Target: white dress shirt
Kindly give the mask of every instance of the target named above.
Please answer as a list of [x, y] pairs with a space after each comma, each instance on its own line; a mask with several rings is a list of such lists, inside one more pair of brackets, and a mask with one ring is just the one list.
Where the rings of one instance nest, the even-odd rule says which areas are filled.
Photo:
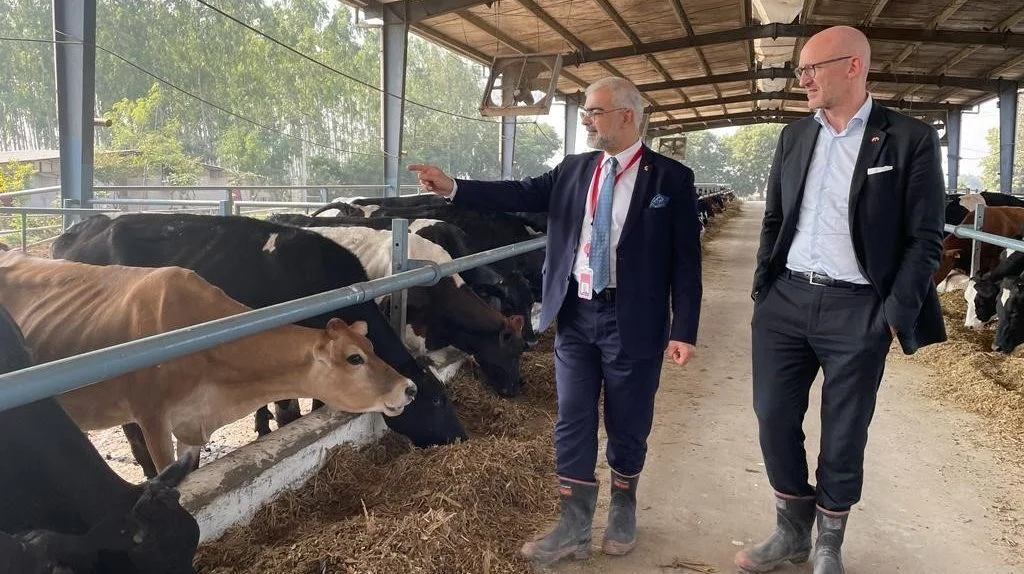
[[853, 175], [872, 105], [870, 94], [842, 132], [835, 132], [820, 108], [814, 117], [821, 125], [806, 178], [795, 234], [788, 256], [786, 267], [792, 270], [826, 275], [834, 279], [861, 284], [869, 283], [860, 270], [853, 245], [849, 223], [849, 202]]
[[[629, 162], [642, 146], [642, 142], [638, 139], [635, 143], [614, 156], [617, 162], [619, 178], [613, 187], [612, 221], [609, 243], [610, 247], [610, 281], [607, 288], [616, 288], [616, 249], [628, 211], [641, 161], [637, 161], [627, 168]], [[584, 208], [584, 216], [573, 268], [573, 274], [578, 282], [582, 268], [591, 267], [584, 248], [590, 241], [593, 224], [593, 215], [590, 209], [590, 194], [594, 186], [593, 177], [587, 190], [587, 196]], [[601, 175], [602, 180], [607, 174], [607, 161], [611, 156], [606, 152], [600, 155], [602, 168]], [[599, 190], [601, 182], [596, 182]], [[598, 177], [596, 168], [594, 177]]]

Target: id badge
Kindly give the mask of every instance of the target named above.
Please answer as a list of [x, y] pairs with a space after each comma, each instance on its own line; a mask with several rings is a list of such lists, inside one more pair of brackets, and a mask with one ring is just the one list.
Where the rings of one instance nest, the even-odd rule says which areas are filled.
[[578, 297], [587, 300], [592, 300], [592, 281], [593, 273], [591, 269], [589, 267], [581, 269], [578, 282]]

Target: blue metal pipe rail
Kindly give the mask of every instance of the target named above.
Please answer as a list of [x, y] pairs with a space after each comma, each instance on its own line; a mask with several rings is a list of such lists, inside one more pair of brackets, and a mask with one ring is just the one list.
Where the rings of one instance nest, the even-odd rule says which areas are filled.
[[251, 311], [35, 366], [0, 376], [0, 412], [156, 364], [232, 341], [273, 328], [293, 323], [343, 307], [357, 304], [399, 290], [417, 286], [434, 284], [445, 276], [545, 247], [546, 237], [539, 237], [522, 242], [474, 254], [443, 263], [430, 262], [416, 269]]

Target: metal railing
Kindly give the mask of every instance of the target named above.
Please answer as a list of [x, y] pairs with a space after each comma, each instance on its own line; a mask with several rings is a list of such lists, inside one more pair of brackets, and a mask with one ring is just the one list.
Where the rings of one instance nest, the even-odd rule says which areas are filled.
[[0, 376], [0, 412], [72, 390], [264, 331], [319, 315], [336, 309], [361, 303], [386, 294], [416, 286], [434, 285], [443, 277], [545, 247], [546, 237], [538, 237], [526, 241], [481, 252], [443, 263], [417, 262], [418, 268], [381, 278], [254, 310], [27, 368]]
[[969, 277], [973, 278], [977, 275], [980, 258], [980, 251], [983, 243], [989, 244], [1019, 252], [1024, 252], [1024, 241], [1014, 239], [982, 231], [984, 224], [986, 205], [980, 204], [975, 208], [973, 225], [970, 227], [962, 225], [956, 225], [944, 224], [944, 231], [960, 238], [972, 240], [972, 254]]

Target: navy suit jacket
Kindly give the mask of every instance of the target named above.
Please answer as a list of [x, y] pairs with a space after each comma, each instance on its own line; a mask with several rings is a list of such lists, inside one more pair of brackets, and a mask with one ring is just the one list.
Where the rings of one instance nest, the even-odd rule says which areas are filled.
[[[616, 308], [621, 345], [627, 354], [636, 358], [648, 358], [664, 352], [669, 338], [695, 345], [702, 294], [700, 233], [693, 171], [677, 161], [661, 155], [644, 146], [632, 197], [616, 251]], [[453, 203], [466, 207], [515, 212], [547, 212], [548, 220], [540, 329], [546, 329], [556, 318], [566, 297], [584, 218], [584, 208], [593, 175], [603, 151], [566, 156], [554, 169], [540, 176], [519, 181], [485, 182], [459, 179]], [[663, 196], [652, 207], [652, 198]]]
[[[896, 331], [904, 354], [913, 354], [921, 347], [947, 340], [939, 299], [931, 276], [939, 266], [944, 219], [945, 192], [938, 134], [930, 125], [888, 109], [875, 102], [870, 113], [854, 170], [849, 197], [849, 226], [859, 267], [884, 303], [884, 318]], [[766, 205], [754, 279], [752, 296], [757, 301], [784, 270], [795, 233], [807, 173], [821, 125], [810, 115], [784, 128], [780, 136], [767, 185]], [[873, 168], [885, 170], [868, 175], [867, 170]]]

